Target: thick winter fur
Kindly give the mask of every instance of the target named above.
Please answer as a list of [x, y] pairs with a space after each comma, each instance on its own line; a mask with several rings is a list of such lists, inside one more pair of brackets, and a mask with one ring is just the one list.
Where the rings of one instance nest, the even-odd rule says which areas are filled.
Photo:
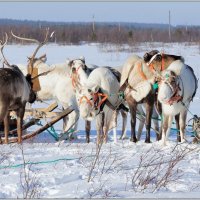
[[[87, 99], [93, 102], [93, 94], [97, 93], [100, 89], [102, 93], [107, 94], [109, 102], [114, 106], [117, 106], [120, 102], [119, 98], [118, 97], [119, 83], [116, 77], [109, 68], [100, 67], [92, 71], [88, 77], [88, 78], [85, 83], [80, 90], [77, 90], [77, 100], [79, 104], [80, 112], [81, 117], [86, 120], [92, 121], [92, 120], [96, 119], [96, 125], [98, 138], [97, 142], [99, 143], [102, 142], [102, 139], [107, 140], [107, 134], [109, 129], [112, 128], [113, 124], [113, 117], [115, 117], [115, 111], [106, 105], [103, 107], [103, 111], [101, 114], [100, 109], [100, 107], [97, 108], [89, 103], [88, 103]], [[81, 99], [84, 95], [86, 98]], [[103, 128], [102, 126], [103, 123]]]
[[[79, 90], [85, 87], [84, 86], [88, 84], [88, 78], [93, 71], [98, 68], [97, 66], [92, 67], [94, 68], [88, 68], [87, 66], [87, 70], [83, 67], [80, 68], [80, 66], [84, 66], [85, 64], [85, 60], [81, 59], [83, 60], [77, 59], [79, 60], [74, 60], [72, 64], [71, 64], [73, 76], [79, 83], [76, 88], [77, 91], [81, 91]], [[123, 121], [122, 130], [122, 138], [125, 138], [126, 136], [126, 131], [127, 115], [127, 111], [123, 110], [125, 109], [120, 109], [115, 112], [114, 113], [113, 124], [113, 129], [114, 141], [117, 142], [117, 133], [116, 129], [117, 123], [117, 117], [119, 111], [121, 113]], [[120, 71], [122, 67], [113, 68], [111, 67], [106, 66], [104, 67], [100, 67], [101, 68], [107, 69], [106, 71], [110, 74], [114, 75], [118, 82], [120, 81], [121, 75]], [[108, 77], [105, 73], [105, 77], [102, 77], [102, 83], [104, 78], [105, 79]], [[118, 96], [118, 93], [116, 93], [115, 96]], [[89, 69], [91, 70], [89, 71], [88, 69]], [[121, 108], [121, 106], [118, 107]], [[88, 124], [87, 127], [89, 127]], [[98, 70], [97, 71], [98, 73]]]
[[[153, 73], [146, 64], [143, 60], [143, 59], [136, 55], [134, 55], [127, 59], [127, 60], [123, 66], [122, 73], [122, 77], [120, 83], [120, 90], [125, 92], [125, 98], [129, 106], [129, 108], [131, 115], [131, 141], [136, 142], [137, 142], [136, 134], [135, 129], [136, 123], [137, 105], [140, 103], [146, 103], [146, 119], [141, 121], [142, 123], [140, 124], [138, 137], [139, 135], [139, 139], [141, 134], [140, 134], [144, 124], [144, 121], [146, 121], [146, 131], [147, 129], [145, 142], [149, 143], [150, 141], [150, 136], [151, 118], [153, 110], [154, 100], [154, 96], [155, 96], [152, 89], [152, 84], [154, 81], [154, 75]], [[141, 109], [142, 114], [143, 113], [143, 109]], [[159, 125], [156, 125], [156, 130], [158, 126]], [[159, 138], [158, 134], [156, 138]]]
[[0, 83], [1, 87], [0, 94], [0, 121], [4, 121], [5, 143], [8, 143], [9, 121], [9, 111], [16, 111], [17, 117], [17, 124], [18, 142], [21, 143], [22, 139], [22, 122], [24, 114], [26, 102], [30, 102], [30, 103], [34, 102], [35, 98], [36, 97], [31, 89], [31, 81], [30, 76], [26, 78], [18, 68], [17, 66], [12, 66], [9, 68], [1, 68], [0, 71]]
[[[53, 99], [60, 103], [64, 109], [68, 108], [70, 106], [74, 107], [74, 111], [64, 118], [64, 124], [63, 131], [67, 131], [70, 127], [76, 129], [77, 123], [73, 126], [73, 125], [77, 120], [79, 117], [79, 112], [77, 102], [76, 104], [75, 92], [74, 88], [72, 84], [71, 75], [71, 69], [69, 65], [69, 60], [64, 63], [49, 65], [45, 63], [46, 59], [35, 59], [34, 66], [38, 68], [38, 73], [47, 72], [45, 71], [53, 70], [46, 75], [42, 76], [39, 77], [39, 78], [41, 89], [41, 90], [37, 92], [37, 99], [40, 100], [49, 100]], [[24, 74], [27, 74], [27, 67], [25, 66], [20, 65], [20, 71], [21, 69]]]
[[[162, 73], [162, 76], [164, 80], [169, 76], [168, 80], [172, 86], [176, 82], [179, 86], [180, 90], [178, 94], [184, 98], [179, 102], [175, 102], [171, 105], [170, 105], [166, 103], [171, 97], [173, 93], [173, 92], [169, 85], [162, 81], [161, 82], [159, 86], [158, 96], [158, 100], [162, 103], [162, 111], [164, 116], [164, 120], [163, 125], [164, 123], [162, 134], [163, 145], [166, 145], [167, 138], [170, 131], [173, 116], [180, 115], [179, 123], [180, 127], [180, 130], [181, 142], [185, 142], [185, 134], [184, 136], [187, 113], [187, 109], [189, 108], [190, 103], [196, 92], [197, 88], [197, 80], [191, 67], [185, 64], [181, 61], [179, 60], [172, 62], [168, 69]], [[170, 76], [172, 76], [175, 78], [170, 78]]]

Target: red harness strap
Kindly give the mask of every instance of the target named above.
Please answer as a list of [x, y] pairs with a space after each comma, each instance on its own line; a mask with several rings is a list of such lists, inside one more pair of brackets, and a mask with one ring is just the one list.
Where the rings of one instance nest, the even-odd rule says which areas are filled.
[[[76, 80], [72, 74], [70, 77], [72, 81], [72, 85], [75, 90], [77, 83], [76, 85]], [[76, 76], [78, 76], [78, 72], [81, 67], [80, 65], [76, 70], [77, 71], [73, 72]]]
[[97, 103], [98, 97], [103, 97], [96, 107], [99, 107], [107, 100], [108, 96], [107, 94], [99, 93], [95, 93], [93, 96], [93, 102], [85, 96], [82, 96], [80, 99], [79, 105], [80, 104], [81, 104], [83, 99], [86, 99], [87, 103], [92, 106], [95, 106], [96, 101]]
[[[162, 53], [161, 56], [162, 57], [161, 64], [161, 70], [160, 68], [161, 71], [165, 70], [164, 61], [163, 57], [164, 53]], [[150, 63], [149, 66], [150, 69], [153, 73], [155, 70], [153, 64], [154, 63]]]
[[175, 89], [174, 93], [170, 99], [166, 102], [167, 104], [171, 105], [176, 102], [177, 102], [177, 103], [183, 99], [183, 97], [178, 94], [178, 91], [180, 91], [180, 89], [178, 85]]
[[81, 104], [83, 99], [86, 99], [87, 103], [91, 105], [92, 106], [93, 106], [92, 102], [85, 96], [83, 96], [80, 98], [79, 105]]

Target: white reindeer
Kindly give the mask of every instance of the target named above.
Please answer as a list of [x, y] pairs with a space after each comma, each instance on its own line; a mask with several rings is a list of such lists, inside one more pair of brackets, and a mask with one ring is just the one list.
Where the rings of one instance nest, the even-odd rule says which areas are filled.
[[197, 88], [197, 80], [192, 68], [184, 63], [180, 60], [175, 60], [177, 61], [172, 62], [168, 68], [164, 71], [162, 73], [161, 81], [159, 85], [158, 98], [162, 105], [162, 109], [164, 121], [163, 120], [162, 141], [163, 145], [166, 145], [167, 139], [170, 132], [173, 116], [179, 114], [180, 116], [179, 122], [180, 130], [181, 142], [185, 142], [185, 129], [187, 113], [190, 104], [196, 92]]
[[[77, 89], [77, 100], [79, 104], [80, 115], [83, 119], [91, 121], [96, 119], [97, 139], [98, 144], [102, 142], [102, 141], [107, 142], [107, 134], [109, 129], [113, 128], [113, 119], [117, 115], [115, 114], [116, 110], [114, 110], [110, 107], [110, 103], [115, 109], [120, 104], [120, 100], [118, 96], [119, 82], [116, 77], [113, 73], [111, 69], [104, 67], [99, 67], [101, 68], [94, 69], [89, 75], [87, 79], [85, 79], [84, 84]], [[116, 136], [114, 136], [114, 140], [116, 143]], [[109, 104], [105, 103], [109, 100]]]
[[[83, 56], [82, 59], [73, 60], [69, 65], [71, 66], [72, 76], [75, 81], [76, 89], [79, 89], [85, 86], [88, 82], [88, 78], [93, 70], [97, 68], [97, 66], [94, 66], [92, 70], [90, 67], [90, 70], [86, 70], [87, 66], [85, 64], [85, 60]], [[118, 112], [120, 112], [122, 116], [123, 122], [122, 129], [122, 133], [121, 138], [124, 139], [126, 138], [126, 133], [127, 115], [127, 111], [125, 107], [126, 106], [120, 105], [120, 108], [124, 107], [122, 108], [124, 109], [119, 109], [119, 111], [114, 112], [113, 119], [113, 130], [114, 142], [117, 142], [117, 132], [116, 128], [117, 124], [117, 118]], [[118, 82], [120, 78], [120, 72], [121, 67], [113, 68], [107, 67], [103, 67], [111, 70], [117, 77], [118, 75]], [[115, 94], [113, 94], [117, 96], [118, 94], [119, 93]], [[111, 109], [115, 109], [114, 107]]]

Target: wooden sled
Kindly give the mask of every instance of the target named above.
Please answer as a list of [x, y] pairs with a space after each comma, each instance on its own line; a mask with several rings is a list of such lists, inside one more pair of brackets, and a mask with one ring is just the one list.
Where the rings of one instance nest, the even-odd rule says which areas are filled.
[[[30, 133], [24, 134], [22, 136], [22, 140], [30, 139], [44, 131], [55, 124], [57, 122], [69, 114], [74, 110], [72, 107], [70, 107], [66, 109], [61, 112], [53, 112], [54, 109], [58, 106], [57, 103], [52, 103], [49, 107], [45, 108], [40, 108], [26, 109], [25, 115], [24, 118], [26, 118], [29, 116], [33, 117], [26, 123], [24, 125], [23, 123], [22, 130], [25, 130], [34, 125], [38, 125], [36, 124], [42, 119], [51, 119], [47, 121], [46, 124], [39, 128], [35, 131]], [[9, 137], [9, 143], [16, 143], [18, 140], [16, 133], [17, 133], [17, 129], [11, 129], [10, 133], [9, 131], [9, 136], [15, 136], [13, 137]], [[5, 138], [1, 137], [1, 143], [5, 143], [4, 139]], [[11, 113], [12, 118], [14, 114], [15, 113]], [[2, 137], [2, 132], [1, 135]]]

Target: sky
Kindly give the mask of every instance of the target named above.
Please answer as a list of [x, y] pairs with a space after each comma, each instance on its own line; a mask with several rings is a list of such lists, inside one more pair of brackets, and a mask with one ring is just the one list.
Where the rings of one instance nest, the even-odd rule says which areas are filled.
[[41, 20], [57, 22], [91, 22], [93, 19], [93, 15], [95, 21], [108, 22], [125, 22], [148, 23], [168, 23], [168, 15], [170, 9], [171, 15], [171, 25], [200, 25], [200, 2], [132, 2], [0, 2], [0, 18], [4, 18], [26, 20]]

